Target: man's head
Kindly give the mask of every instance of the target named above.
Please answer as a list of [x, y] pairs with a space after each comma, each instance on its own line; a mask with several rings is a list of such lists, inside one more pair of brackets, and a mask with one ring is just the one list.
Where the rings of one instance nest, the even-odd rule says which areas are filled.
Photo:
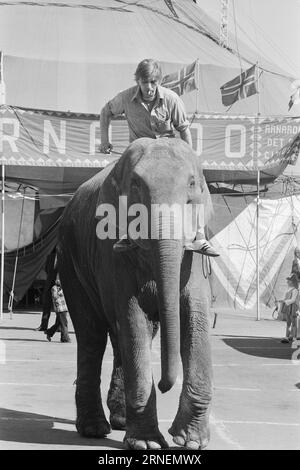
[[294, 273], [292, 274], [286, 278], [289, 286], [293, 287], [298, 289], [298, 284], [299, 286], [298, 282], [297, 277]]
[[295, 257], [300, 258], [300, 248], [298, 247], [296, 247], [294, 251], [294, 253]]
[[138, 85], [139, 85], [143, 100], [150, 102], [154, 100], [156, 96], [157, 86], [161, 83], [162, 77], [162, 72], [159, 63], [151, 59], [145, 59], [138, 64], [135, 74], [135, 78]]

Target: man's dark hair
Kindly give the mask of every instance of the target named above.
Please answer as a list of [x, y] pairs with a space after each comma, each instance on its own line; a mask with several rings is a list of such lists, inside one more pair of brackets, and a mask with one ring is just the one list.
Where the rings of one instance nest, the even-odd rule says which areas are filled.
[[156, 80], [160, 83], [162, 79], [162, 71], [160, 66], [158, 62], [152, 59], [145, 59], [139, 63], [136, 70], [135, 75], [135, 80], [138, 81], [139, 79], [146, 80]]

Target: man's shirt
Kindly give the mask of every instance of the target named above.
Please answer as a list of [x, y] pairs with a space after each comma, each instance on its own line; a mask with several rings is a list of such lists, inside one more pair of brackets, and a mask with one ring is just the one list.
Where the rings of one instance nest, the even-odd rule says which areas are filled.
[[108, 102], [108, 106], [113, 116], [124, 114], [127, 120], [129, 129], [129, 142], [142, 137], [156, 138], [166, 136], [174, 136], [174, 129], [181, 132], [189, 127], [189, 122], [187, 119], [183, 102], [176, 93], [164, 87], [158, 86], [155, 101], [151, 111], [149, 111], [147, 105], [143, 102], [139, 87], [137, 85], [121, 92]]

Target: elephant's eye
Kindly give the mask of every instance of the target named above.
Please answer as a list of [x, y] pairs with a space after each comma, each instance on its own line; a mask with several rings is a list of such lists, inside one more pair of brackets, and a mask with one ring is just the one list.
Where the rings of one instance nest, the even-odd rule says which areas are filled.
[[189, 184], [189, 188], [192, 189], [195, 187], [195, 179], [194, 178], [190, 180]]
[[131, 190], [136, 191], [138, 191], [140, 188], [140, 184], [138, 180], [134, 178], [131, 181], [130, 185], [131, 189]]

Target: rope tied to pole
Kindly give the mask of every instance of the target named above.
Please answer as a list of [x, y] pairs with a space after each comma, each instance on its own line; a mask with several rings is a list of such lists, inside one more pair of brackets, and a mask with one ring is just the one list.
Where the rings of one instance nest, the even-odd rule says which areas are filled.
[[8, 309], [10, 313], [10, 319], [12, 319], [13, 308], [13, 304], [15, 296], [15, 291], [14, 293], [16, 277], [18, 261], [19, 257], [19, 249], [22, 226], [24, 209], [25, 194], [26, 192], [26, 186], [21, 185], [18, 187], [17, 192], [19, 192], [20, 188], [23, 188], [23, 193], [21, 211], [20, 222], [19, 227], [18, 238], [16, 254], [12, 284], [12, 287], [9, 296]]

